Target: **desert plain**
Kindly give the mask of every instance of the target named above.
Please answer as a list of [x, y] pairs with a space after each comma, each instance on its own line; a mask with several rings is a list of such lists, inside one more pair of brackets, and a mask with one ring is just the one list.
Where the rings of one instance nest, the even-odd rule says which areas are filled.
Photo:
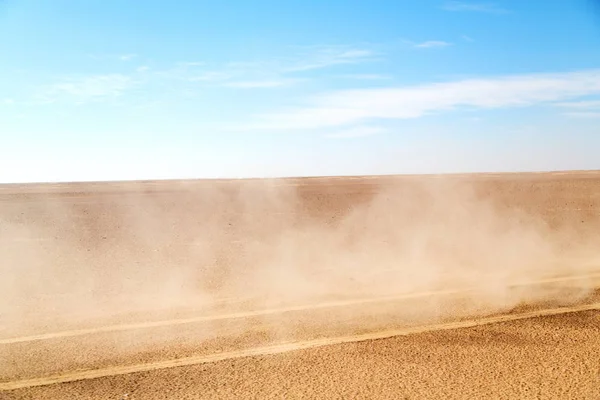
[[0, 185], [0, 399], [265, 399], [269, 398], [400, 399], [600, 399], [600, 171], [414, 176], [379, 176], [236, 180], [155, 181]]

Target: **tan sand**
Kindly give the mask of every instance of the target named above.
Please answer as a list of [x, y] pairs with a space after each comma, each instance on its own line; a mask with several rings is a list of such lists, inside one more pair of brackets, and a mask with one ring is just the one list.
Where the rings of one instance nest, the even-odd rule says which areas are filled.
[[585, 312], [492, 325], [374, 341], [338, 345], [271, 356], [255, 357], [70, 383], [2, 393], [4, 399], [199, 399], [297, 399], [304, 398], [349, 399], [516, 399], [597, 399], [600, 392], [600, 368], [597, 357], [600, 352], [600, 312]]
[[[0, 398], [144, 398], [598, 398], [600, 369], [592, 354], [599, 353], [598, 292], [594, 292], [600, 270], [600, 173], [477, 175], [445, 177], [376, 177], [295, 179], [263, 181], [218, 181], [0, 186], [0, 250], [5, 300], [0, 306], [0, 385], [49, 377], [91, 374], [101, 378], [0, 392]], [[491, 315], [533, 317], [544, 310], [583, 306], [591, 310], [468, 328]], [[287, 354], [246, 357], [291, 341]], [[414, 333], [407, 337], [364, 341], [387, 331]], [[423, 326], [464, 328], [417, 334]], [[361, 343], [325, 344], [360, 335]], [[192, 357], [202, 365], [186, 365], [176, 361]], [[107, 377], [114, 368], [131, 374]], [[166, 365], [181, 367], [139, 372]]]

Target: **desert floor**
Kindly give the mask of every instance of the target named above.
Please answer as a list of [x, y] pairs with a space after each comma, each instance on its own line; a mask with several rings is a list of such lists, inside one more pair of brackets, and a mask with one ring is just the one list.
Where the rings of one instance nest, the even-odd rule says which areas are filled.
[[189, 181], [0, 185], [0, 387], [0, 399], [392, 398], [464, 398], [599, 399], [600, 391], [600, 172], [568, 172], [564, 173], [279, 179], [271, 180]]

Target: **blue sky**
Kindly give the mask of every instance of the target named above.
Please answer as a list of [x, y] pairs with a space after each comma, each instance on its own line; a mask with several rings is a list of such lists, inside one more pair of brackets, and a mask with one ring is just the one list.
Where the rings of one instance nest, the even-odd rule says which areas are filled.
[[585, 169], [600, 169], [600, 9], [593, 0], [465, 1], [401, 0], [255, 1], [151, 0], [0, 0], [0, 182], [56, 181], [230, 177]]

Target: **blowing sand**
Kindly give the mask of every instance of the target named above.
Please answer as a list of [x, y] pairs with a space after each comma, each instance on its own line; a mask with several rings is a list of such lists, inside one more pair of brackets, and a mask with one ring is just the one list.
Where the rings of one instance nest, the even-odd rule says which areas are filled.
[[600, 173], [565, 173], [424, 177], [374, 177], [231, 181], [150, 182], [0, 186], [0, 266], [2, 275], [0, 317], [0, 398], [141, 398], [598, 398], [600, 391], [599, 347], [600, 211]]

